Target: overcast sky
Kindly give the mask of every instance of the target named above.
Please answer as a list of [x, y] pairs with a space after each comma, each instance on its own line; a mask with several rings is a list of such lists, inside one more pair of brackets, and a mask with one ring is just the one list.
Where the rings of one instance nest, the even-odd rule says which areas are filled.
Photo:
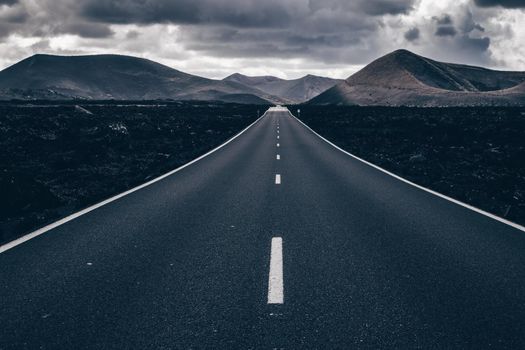
[[525, 0], [0, 0], [0, 68], [4, 68], [34, 53], [47, 53], [67, 55], [82, 54], [115, 53], [149, 58], [186, 72], [213, 78], [222, 78], [234, 72], [255, 75], [271, 74], [285, 78], [295, 78], [307, 74], [316, 74], [340, 78], [345, 78], [372, 60], [395, 49], [404, 48], [435, 59], [512, 70], [525, 70]]

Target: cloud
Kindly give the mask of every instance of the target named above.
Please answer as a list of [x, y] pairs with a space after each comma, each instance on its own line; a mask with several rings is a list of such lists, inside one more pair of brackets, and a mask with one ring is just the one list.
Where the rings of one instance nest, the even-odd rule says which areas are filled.
[[417, 40], [420, 36], [420, 30], [416, 27], [414, 27], [405, 32], [404, 37], [406, 40], [412, 42]]
[[521, 0], [474, 0], [474, 2], [477, 6], [482, 7], [495, 7], [497, 6], [507, 8], [525, 8], [525, 1]]
[[463, 35], [461, 37], [459, 41], [460, 45], [462, 45], [463, 49], [470, 50], [477, 52], [484, 52], [488, 50], [490, 46], [490, 38], [486, 37], [478, 38], [473, 38]]
[[[356, 59], [354, 51], [362, 55], [358, 59], [361, 64], [375, 57], [373, 53], [355, 49], [357, 45], [372, 47], [376, 44], [368, 38], [373, 38], [382, 25], [382, 16], [368, 14], [363, 11], [371, 11], [372, 7], [364, 8], [357, 8], [355, 2], [328, 0], [310, 0], [308, 1], [297, 1], [291, 6], [297, 11], [288, 11], [286, 25], [259, 27], [234, 26], [230, 20], [227, 24], [216, 22], [181, 25], [181, 39], [187, 49], [203, 54], [221, 57], [285, 57], [291, 59], [300, 58], [325, 62], [342, 62]], [[391, 7], [381, 7], [378, 1], [370, 1], [376, 5], [374, 13], [394, 11]], [[404, 5], [403, 9], [408, 11], [408, 7]]]
[[79, 22], [74, 23], [69, 23], [60, 28], [60, 32], [78, 35], [78, 36], [86, 38], [104, 38], [111, 37], [114, 33], [108, 26], [104, 24], [93, 23]]
[[19, 2], [17, 1], [19, 0], [0, 0], [0, 6], [3, 5], [11, 6]]
[[303, 16], [308, 16], [320, 11], [337, 12], [352, 12], [375, 16], [405, 14], [409, 13], [413, 8], [416, 0], [356, 0], [352, 1], [342, 0], [290, 0], [286, 1], [278, 0], [138, 0], [88, 0], [83, 2], [80, 11], [81, 16], [93, 21], [116, 24], [127, 24], [134, 23], [147, 24], [162, 23], [183, 24], [226, 25], [236, 27], [260, 27], [264, 28], [285, 27], [292, 25]]
[[442, 37], [449, 36], [454, 37], [457, 33], [457, 31], [454, 26], [453, 23], [452, 17], [448, 14], [443, 14], [440, 16], [433, 16], [432, 18], [435, 22], [437, 26], [436, 30], [434, 34], [434, 35]]
[[19, 24], [24, 23], [26, 22], [29, 17], [29, 16], [24, 7], [20, 6], [12, 6], [7, 8], [0, 11], [0, 20], [5, 23]]
[[415, 1], [412, 0], [408, 1], [401, 1], [379, 0], [366, 0], [360, 2], [360, 4], [365, 13], [372, 15], [383, 15], [388, 14], [392, 15], [405, 14], [409, 13], [413, 8]]
[[126, 39], [131, 40], [137, 39], [140, 35], [140, 33], [136, 30], [131, 30], [126, 33]]
[[454, 36], [457, 34], [457, 30], [452, 26], [439, 26], [436, 30], [435, 35], [438, 36]]
[[474, 21], [473, 15], [470, 9], [466, 9], [463, 13], [463, 16], [461, 16], [458, 22], [458, 27], [461, 32], [466, 34], [472, 32], [476, 30], [480, 32], [484, 32], [485, 28], [480, 24]]
[[93, 0], [83, 1], [80, 11], [80, 16], [93, 21], [115, 24], [155, 24], [162, 23], [185, 24], [222, 24], [237, 27], [273, 27], [285, 26], [291, 18], [291, 14], [295, 10], [294, 1], [289, 2], [277, 0], [230, 0], [155, 0], [109, 0], [105, 1]]
[[0, 49], [4, 54], [0, 59], [0, 65], [5, 66], [36, 52], [72, 54], [120, 53], [150, 58], [182, 70], [214, 77], [224, 76], [236, 70], [251, 74], [260, 73], [296, 77], [301, 74], [311, 73], [342, 74], [339, 78], [376, 58], [398, 48], [405, 48], [435, 59], [463, 63], [518, 69], [525, 69], [525, 49], [520, 41], [524, 37], [525, 12], [505, 8], [516, 7], [517, 2], [476, 0], [183, 0], [0, 0]]
[[451, 25], [453, 22], [451, 16], [448, 14], [444, 14], [440, 16], [434, 16], [433, 19], [434, 20], [436, 21], [437, 25]]

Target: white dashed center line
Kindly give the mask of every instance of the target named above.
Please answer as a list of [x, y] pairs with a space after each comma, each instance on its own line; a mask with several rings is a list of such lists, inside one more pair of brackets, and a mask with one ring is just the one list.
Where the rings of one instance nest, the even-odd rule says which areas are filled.
[[278, 139], [281, 137], [278, 135], [277, 138]]
[[280, 147], [280, 145], [281, 144], [277, 143], [277, 147]]
[[278, 153], [276, 156], [277, 161], [278, 160], [280, 160], [280, 156]]
[[275, 184], [279, 185], [280, 183], [281, 185], [281, 176], [280, 174], [276, 174], [275, 179]]
[[283, 266], [282, 241], [282, 237], [273, 237], [271, 243], [270, 271], [269, 272], [268, 297], [267, 304], [283, 304], [284, 300]]

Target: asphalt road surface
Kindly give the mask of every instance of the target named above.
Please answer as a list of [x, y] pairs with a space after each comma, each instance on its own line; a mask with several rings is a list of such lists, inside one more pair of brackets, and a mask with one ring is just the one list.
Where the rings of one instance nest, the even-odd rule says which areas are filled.
[[334, 148], [284, 111], [272, 110], [233, 141], [202, 159], [161, 180], [81, 216], [0, 254], [0, 349], [95, 349], [280, 348], [467, 349], [502, 348], [519, 349], [525, 347], [525, 232], [407, 184], [365, 164]]

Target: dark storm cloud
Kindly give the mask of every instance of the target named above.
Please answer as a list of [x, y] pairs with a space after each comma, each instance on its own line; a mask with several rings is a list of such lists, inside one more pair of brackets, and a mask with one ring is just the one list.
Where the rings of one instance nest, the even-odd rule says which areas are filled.
[[[330, 16], [331, 20], [325, 20], [325, 14], [321, 13], [315, 16], [311, 16], [303, 21], [295, 23], [288, 28], [239, 28], [208, 26], [185, 26], [181, 28], [181, 39], [187, 49], [201, 52], [205, 54], [220, 57], [256, 57], [305, 58], [322, 62], [345, 60], [344, 56], [356, 46], [361, 44], [365, 47], [371, 44], [362, 42], [377, 32], [378, 26], [376, 22], [340, 15]], [[373, 57], [364, 55], [359, 59], [365, 62]]]
[[288, 6], [294, 2], [274, 0], [261, 1], [257, 0], [239, 0], [235, 1], [221, 0], [111, 0], [104, 1], [95, 0], [85, 1], [79, 13], [87, 19], [100, 22], [118, 24], [150, 24], [165, 23], [188, 24], [223, 24], [238, 27], [271, 27], [287, 25], [291, 18], [290, 14], [293, 6]]
[[[279, 13], [287, 18], [287, 21], [276, 26], [272, 24], [273, 19], [267, 23], [261, 20], [252, 22], [261, 24], [257, 26], [248, 26], [233, 19], [226, 21], [224, 16], [221, 21], [211, 18], [206, 22], [182, 25], [180, 29], [181, 40], [187, 49], [218, 57], [257, 57], [304, 58], [326, 62], [344, 60], [354, 54], [348, 52], [357, 45], [369, 48], [372, 44], [366, 41], [378, 31], [384, 23], [379, 14], [385, 14], [410, 11], [413, 1], [396, 1], [358, 0], [354, 1], [332, 0], [298, 0], [294, 1], [281, 1], [277, 7], [271, 9], [272, 16]], [[249, 12], [245, 4], [242, 11], [254, 17], [263, 1], [257, 1]], [[361, 60], [365, 62], [373, 57], [372, 53], [362, 56]], [[236, 13], [234, 9], [226, 12]], [[236, 3], [230, 0], [229, 4]], [[367, 6], [362, 5], [366, 2]], [[391, 5], [395, 2], [396, 6]]]
[[488, 36], [484, 36], [480, 37], [485, 31], [484, 27], [475, 20], [470, 7], [465, 6], [451, 14], [444, 14], [432, 17], [431, 27], [434, 31], [434, 37], [428, 38], [432, 45], [432, 51], [436, 57], [442, 60], [454, 62], [485, 66], [490, 65], [491, 59], [491, 53], [490, 49], [491, 41]]
[[437, 25], [451, 25], [452, 23], [452, 19], [450, 15], [448, 14], [444, 14], [440, 16], [435, 16], [434, 15], [433, 20], [436, 21]]
[[20, 4], [14, 1], [5, 1], [0, 4], [0, 38], [8, 36], [10, 34], [18, 28], [25, 26], [26, 21], [28, 20], [29, 16], [24, 7]]
[[138, 23], [143, 24], [165, 23], [188, 24], [222, 24], [237, 27], [279, 27], [291, 25], [303, 15], [307, 15], [319, 11], [332, 11], [337, 10], [345, 12], [350, 11], [376, 16], [387, 15], [405, 14], [412, 10], [415, 0], [356, 0], [352, 1], [342, 0], [290, 0], [286, 1], [278, 0], [166, 0], [90, 0], [83, 3], [81, 10], [81, 15], [88, 19], [107, 23], [122, 24]]
[[420, 30], [416, 27], [414, 27], [405, 32], [404, 36], [407, 41], [414, 41], [420, 38]]
[[78, 22], [76, 23], [69, 24], [60, 29], [62, 31], [71, 34], [75, 34], [85, 38], [104, 38], [111, 37], [114, 33], [107, 25], [95, 23], [84, 23]]
[[344, 11], [351, 11], [375, 16], [390, 15], [404, 14], [408, 13], [412, 10], [416, 0], [355, 0], [351, 1], [345, 0], [309, 0], [309, 5], [311, 10], [316, 11], [329, 9], [335, 11], [335, 10]]
[[19, 2], [17, 1], [19, 0], [0, 0], [0, 6], [2, 5], [6, 5], [11, 6]]
[[113, 33], [108, 24], [91, 22], [84, 20], [78, 16], [75, 3], [71, 0], [64, 0], [60, 2], [55, 0], [40, 0], [35, 2], [26, 0], [12, 1], [0, 0], [4, 4], [9, 3], [10, 6], [0, 6], [0, 36], [7, 36], [11, 34], [16, 34], [22, 36], [40, 37], [41, 39], [45, 39], [50, 36], [65, 34], [71, 34], [86, 38], [106, 38], [111, 37]]
[[459, 41], [462, 46], [464, 50], [469, 50], [473, 52], [486, 52], [490, 46], [490, 38], [486, 37], [480, 38], [471, 38], [467, 36], [461, 36], [459, 40]]
[[300, 65], [304, 62], [319, 64], [354, 65], [365, 64], [382, 54], [404, 45], [415, 48], [424, 55], [466, 63], [487, 63], [492, 53], [489, 35], [500, 40], [495, 31], [511, 30], [497, 27], [489, 20], [506, 10], [500, 8], [478, 9], [473, 2], [480, 6], [499, 5], [508, 7], [515, 6], [517, 2], [507, 1], [469, 0], [470, 4], [448, 0], [445, 7], [448, 13], [428, 12], [440, 6], [421, 6], [425, 0], [16, 0], [0, 0], [0, 19], [0, 37], [15, 34], [9, 39], [14, 42], [20, 37], [40, 38], [41, 50], [56, 51], [57, 36], [65, 34], [75, 35], [88, 40], [66, 40], [57, 46], [96, 53], [102, 50], [128, 54], [140, 54], [174, 61], [177, 54], [229, 63], [234, 58], [244, 61], [261, 58], [272, 58], [264, 61], [277, 65], [294, 58], [293, 65]]
[[436, 30], [434, 34], [439, 37], [452, 36], [452, 37], [456, 35], [457, 31], [453, 24], [453, 20], [449, 14], [444, 14], [440, 16], [435, 16], [431, 18], [435, 21], [435, 22], [437, 26]]
[[437, 28], [435, 34], [437, 36], [454, 36], [457, 34], [457, 30], [452, 26], [441, 26]]
[[414, 1], [412, 0], [402, 1], [380, 0], [369, 0], [367, 1], [361, 1], [361, 7], [365, 13], [372, 15], [380, 15], [391, 14], [389, 15], [405, 14], [409, 12], [413, 9]]
[[28, 14], [23, 7], [17, 6], [15, 7], [10, 7], [7, 11], [3, 13], [1, 18], [3, 22], [7, 23], [18, 24], [22, 24], [26, 22], [28, 20], [29, 16]]
[[[251, 57], [256, 55], [291, 58], [296, 57], [306, 57], [311, 59], [336, 60], [349, 55], [348, 51], [357, 44], [370, 49], [374, 45], [366, 41], [385, 25], [383, 17], [410, 13], [418, 0], [200, 0], [39, 0], [35, 2], [27, 0], [18, 0], [25, 4], [37, 4], [36, 17], [31, 19], [32, 23], [15, 28], [5, 25], [0, 27], [0, 32], [8, 33], [14, 31], [31, 36], [44, 37], [61, 34], [71, 34], [86, 38], [109, 38], [113, 36], [111, 25], [126, 24], [144, 26], [162, 24], [178, 24], [183, 47], [215, 56], [226, 57]], [[373, 57], [371, 53], [361, 58], [363, 62]], [[141, 40], [139, 36], [130, 35], [129, 40]]]
[[474, 2], [477, 6], [482, 7], [494, 7], [498, 6], [506, 8], [525, 8], [525, 1], [523, 0], [474, 0]]

